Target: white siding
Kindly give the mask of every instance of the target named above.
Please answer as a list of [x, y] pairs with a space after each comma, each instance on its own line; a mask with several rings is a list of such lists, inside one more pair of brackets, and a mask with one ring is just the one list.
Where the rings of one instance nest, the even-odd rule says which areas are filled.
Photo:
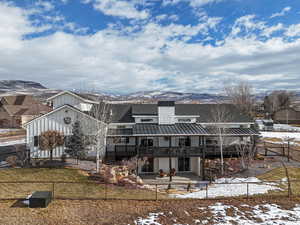
[[[27, 128], [27, 135], [26, 139], [27, 141], [27, 145], [30, 150], [31, 156], [33, 158], [48, 158], [50, 155], [48, 151], [42, 151], [37, 147], [34, 146], [34, 136], [39, 136], [43, 132], [50, 130], [53, 130], [61, 132], [66, 136], [72, 134], [72, 125], [76, 121], [80, 120], [85, 134], [92, 134], [96, 129], [96, 124], [95, 120], [81, 113], [71, 109], [70, 107], [64, 107], [59, 110], [49, 115], [44, 116], [36, 119], [27, 125], [26, 130]], [[53, 157], [57, 158], [61, 156], [64, 152], [64, 146], [60, 146], [53, 150]], [[65, 124], [64, 119], [66, 117], [71, 117], [71, 124]]]
[[175, 122], [175, 107], [168, 107], [162, 106], [164, 107], [158, 107], [159, 124], [174, 124]]
[[63, 94], [58, 96], [52, 100], [53, 104], [53, 108], [55, 109], [64, 105], [68, 104], [73, 106], [79, 109], [81, 109], [81, 104], [85, 102], [84, 101], [79, 99], [74, 96], [67, 93], [65, 93]]

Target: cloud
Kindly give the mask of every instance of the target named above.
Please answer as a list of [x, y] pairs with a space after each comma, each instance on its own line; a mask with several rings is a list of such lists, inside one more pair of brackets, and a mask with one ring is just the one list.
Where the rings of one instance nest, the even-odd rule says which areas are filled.
[[292, 24], [294, 25], [290, 25], [286, 30], [285, 35], [291, 37], [300, 36], [300, 24]]
[[278, 24], [273, 26], [267, 27], [263, 30], [262, 35], [268, 37], [270, 37], [273, 33], [284, 29], [284, 27], [282, 23], [278, 23]]
[[187, 3], [192, 7], [201, 7], [208, 4], [218, 3], [226, 0], [163, 0], [163, 6], [171, 5], [175, 5], [179, 3], [183, 3], [181, 2]]
[[129, 19], [144, 19], [148, 18], [149, 14], [146, 10], [138, 10], [137, 7], [139, 2], [134, 1], [114, 0], [93, 0], [95, 1], [89, 0], [82, 0], [82, 3], [93, 3], [94, 8], [97, 10], [101, 11], [103, 14], [112, 16], [116, 16]]
[[291, 8], [291, 7], [288, 6], [288, 7], [283, 8], [281, 12], [275, 13], [270, 16], [270, 18], [278, 17], [283, 16], [292, 9]]
[[[194, 25], [185, 25], [173, 23], [162, 25], [153, 21], [142, 24], [135, 30], [132, 25], [118, 27], [113, 25], [88, 35], [79, 35], [65, 32], [61, 30], [48, 35], [24, 40], [25, 35], [38, 31], [39, 27], [33, 25], [26, 10], [8, 4], [0, 3], [0, 69], [0, 79], [14, 79], [33, 80], [43, 83], [46, 87], [67, 89], [76, 88], [84, 88], [119, 93], [124, 93], [143, 90], [161, 89], [165, 90], [211, 92], [216, 94], [228, 80], [243, 80], [248, 81], [258, 90], [262, 91], [274, 88], [299, 89], [299, 70], [300, 38], [286, 41], [284, 37], [271, 37], [274, 29], [263, 21], [259, 21], [255, 15], [247, 15], [236, 20], [231, 32], [222, 39], [219, 45], [197, 43], [190, 41], [199, 37], [209, 38], [211, 29], [218, 31], [220, 19], [208, 17], [204, 20]], [[260, 34], [265, 32], [268, 37], [263, 40], [260, 39]], [[293, 29], [291, 26], [287, 28], [283, 26], [283, 30]]]
[[51, 2], [43, 0], [39, 0], [34, 4], [37, 6], [42, 8], [46, 11], [50, 11], [54, 9], [55, 7]]

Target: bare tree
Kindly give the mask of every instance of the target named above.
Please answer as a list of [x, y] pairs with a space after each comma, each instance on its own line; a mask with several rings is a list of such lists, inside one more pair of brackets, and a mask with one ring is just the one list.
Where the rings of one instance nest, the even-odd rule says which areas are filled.
[[253, 91], [251, 85], [245, 82], [239, 82], [238, 84], [225, 86], [224, 89], [226, 96], [229, 97], [230, 101], [240, 109], [240, 110], [248, 115], [252, 115], [252, 114], [254, 107], [255, 100], [253, 96]]
[[279, 91], [273, 91], [272, 93], [265, 97], [264, 101], [264, 105], [266, 109], [266, 111], [272, 114], [277, 111], [281, 109], [286, 109], [290, 107], [293, 102], [295, 95], [295, 93], [290, 91], [281, 90]]
[[256, 153], [256, 146], [254, 142], [254, 140], [249, 142], [248, 140], [242, 140], [244, 141], [239, 140], [235, 145], [236, 150], [239, 156], [240, 156], [242, 169], [248, 169], [251, 163], [251, 161], [254, 157]]
[[111, 104], [108, 103], [104, 101], [102, 101], [97, 104], [94, 104], [90, 112], [92, 116], [96, 118], [99, 122], [96, 123], [96, 131], [94, 137], [94, 142], [96, 150], [96, 170], [98, 174], [100, 171], [100, 163], [103, 159], [105, 155], [106, 147], [107, 136], [110, 122], [111, 121], [112, 113]]
[[53, 150], [57, 147], [62, 146], [64, 143], [64, 137], [62, 133], [54, 130], [50, 130], [42, 133], [41, 134], [39, 138], [39, 145], [41, 150], [49, 151], [50, 153], [50, 161], [54, 160], [53, 159]]
[[220, 149], [221, 165], [221, 173], [223, 176], [224, 172], [224, 162], [223, 151], [223, 147], [227, 145], [226, 139], [224, 138], [226, 133], [226, 127], [225, 123], [230, 121], [231, 115], [228, 109], [228, 107], [229, 105], [217, 103], [212, 109], [211, 111], [211, 115], [213, 124], [213, 126], [211, 127], [218, 137], [218, 144]]

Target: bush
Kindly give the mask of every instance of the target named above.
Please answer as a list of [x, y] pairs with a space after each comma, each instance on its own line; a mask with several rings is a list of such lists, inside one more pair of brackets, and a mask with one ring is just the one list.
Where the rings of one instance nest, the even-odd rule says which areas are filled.
[[6, 161], [10, 166], [15, 167], [17, 166], [18, 159], [17, 156], [10, 156], [6, 158]]
[[62, 154], [61, 159], [61, 160], [64, 164], [66, 161], [66, 154]]

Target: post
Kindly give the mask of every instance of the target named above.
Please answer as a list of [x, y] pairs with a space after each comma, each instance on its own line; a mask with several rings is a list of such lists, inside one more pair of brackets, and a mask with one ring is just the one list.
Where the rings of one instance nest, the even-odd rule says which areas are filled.
[[265, 154], [266, 157], [267, 155], [267, 151], [266, 142], [264, 141]]
[[208, 199], [208, 183], [206, 183], [206, 199]]
[[287, 156], [288, 159], [288, 163], [290, 160], [290, 140], [288, 140], [288, 158]]
[[247, 199], [249, 199], [249, 183], [247, 181]]
[[203, 141], [202, 156], [202, 178], [204, 181], [205, 177], [205, 164], [206, 150], [206, 139], [207, 138], [203, 137]]
[[107, 182], [105, 182], [105, 200], [107, 200]]
[[137, 156], [136, 169], [136, 176], [140, 175], [139, 174], [139, 168], [138, 164], [139, 160], [139, 150], [138, 141], [138, 137], [135, 137], [135, 141], [136, 151]]
[[172, 165], [171, 150], [171, 137], [169, 137], [169, 177], [170, 177], [169, 181], [172, 182], [172, 174], [171, 173], [172, 169]]
[[52, 186], [52, 198], [54, 201], [55, 197], [55, 183], [53, 181]]
[[156, 183], [156, 190], [155, 194], [156, 192], [156, 197], [155, 198], [157, 202], [158, 198], [158, 185]]

